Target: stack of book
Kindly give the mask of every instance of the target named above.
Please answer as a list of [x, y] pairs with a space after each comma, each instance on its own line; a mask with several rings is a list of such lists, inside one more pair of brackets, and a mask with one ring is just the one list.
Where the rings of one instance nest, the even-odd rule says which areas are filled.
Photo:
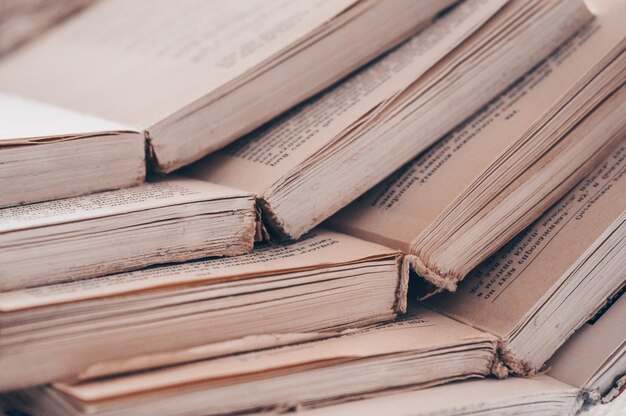
[[626, 383], [626, 224], [626, 0], [355, 0], [267, 1], [69, 0], [53, 18], [46, 8], [9, 6], [8, 11], [42, 15], [28, 42], [25, 32], [0, 29], [7, 52], [0, 59], [0, 410], [9, 415], [223, 415], [304, 413], [313, 416], [348, 414], [430, 415], [569, 414], [617, 398]]

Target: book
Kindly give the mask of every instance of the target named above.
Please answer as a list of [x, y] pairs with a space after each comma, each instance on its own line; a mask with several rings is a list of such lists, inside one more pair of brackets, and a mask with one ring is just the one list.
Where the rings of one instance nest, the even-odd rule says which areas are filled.
[[117, 123], [10, 94], [0, 93], [0, 112], [3, 116], [3, 122], [0, 126], [0, 187], [3, 191], [0, 196], [0, 208], [52, 200], [138, 185], [144, 182], [146, 174], [145, 141], [144, 136]]
[[607, 307], [602, 309], [578, 330], [574, 334], [557, 352], [547, 363], [548, 372], [550, 376], [582, 390], [586, 404], [591, 405], [599, 403], [606, 404], [618, 397], [624, 390], [626, 386], [626, 327], [623, 323], [623, 318], [626, 313], [626, 299], [622, 291], [615, 298], [611, 299]]
[[220, 344], [208, 349], [218, 355], [314, 338], [340, 331], [394, 319], [398, 311], [405, 310], [407, 283], [401, 275], [400, 252], [335, 232], [318, 230], [300, 241], [287, 245], [266, 245], [242, 256], [203, 260], [143, 269], [136, 271], [0, 293], [0, 390], [4, 391], [71, 378], [98, 371], [89, 368], [100, 363], [151, 354], [159, 354], [207, 344]]
[[[79, 415], [83, 414], [102, 415], [120, 413], [167, 415], [187, 412], [191, 414], [282, 414], [294, 409], [307, 416], [356, 414], [373, 415], [388, 414], [409, 416], [552, 414], [556, 415], [573, 414], [596, 403], [614, 399], [622, 389], [626, 371], [624, 341], [626, 335], [621, 320], [626, 302], [619, 298], [596, 315], [563, 346], [551, 361], [548, 373], [527, 378], [511, 377], [501, 380], [490, 378], [479, 380], [467, 379], [488, 375], [489, 354], [495, 354], [493, 338], [411, 302], [408, 314], [394, 323], [380, 325], [323, 339], [230, 357], [211, 359], [210, 350], [192, 349], [165, 356], [146, 356], [124, 361], [100, 364], [98, 370], [75, 382], [62, 382], [11, 393], [4, 397], [10, 407], [39, 414], [43, 408], [47, 414]], [[483, 359], [469, 358], [475, 354]]]
[[391, 414], [399, 416], [433, 416], [490, 415], [494, 414], [503, 415], [536, 414], [573, 415], [598, 403], [605, 404], [615, 399], [624, 388], [626, 377], [626, 350], [624, 344], [626, 329], [622, 321], [626, 308], [626, 298], [621, 297], [604, 309], [574, 334], [549, 362], [547, 375], [543, 374], [529, 378], [512, 377], [502, 380], [491, 379], [462, 381], [420, 390], [407, 388], [399, 392], [384, 391], [361, 400], [357, 397], [349, 397], [334, 405], [312, 404], [301, 413], [308, 416], [328, 416], [349, 414], [370, 415]]
[[179, 262], [210, 256], [229, 256], [247, 253], [252, 249], [256, 227], [256, 210], [253, 196], [245, 192], [183, 177], [172, 177], [134, 187], [33, 204], [0, 209], [0, 292], [22, 288], [89, 278], [136, 269], [160, 263]]
[[626, 13], [626, 2], [598, 2], [593, 6], [597, 18], [493, 101], [424, 154], [411, 161], [383, 182], [331, 219], [332, 228], [399, 249], [406, 253], [407, 265], [428, 282], [424, 296], [445, 290], [453, 291], [466, 275], [544, 212], [608, 155], [626, 133], [625, 119], [626, 30], [617, 17]]
[[606, 304], [608, 299], [622, 289], [626, 282], [626, 141], [599, 166], [533, 224], [473, 271], [461, 284], [455, 294], [447, 293], [433, 297], [427, 301], [429, 307], [476, 328], [492, 333], [500, 338], [499, 354], [503, 367], [494, 373], [530, 375], [541, 371], [545, 363], [568, 338]]
[[579, 390], [544, 374], [528, 379], [513, 377], [503, 380], [488, 379], [457, 382], [421, 390], [401, 392], [393, 395], [383, 395], [358, 401], [353, 401], [301, 412], [305, 416], [330, 416], [356, 414], [365, 416], [385, 414], [397, 416], [463, 416], [467, 415], [486, 416], [494, 415], [503, 416], [514, 416], [523, 414], [560, 415], [574, 416], [580, 408]]
[[196, 353], [189, 356], [181, 354], [169, 362], [158, 361], [133, 373], [118, 363], [115, 367], [120, 374], [93, 374], [93, 378], [71, 383], [56, 383], [50, 386], [42, 386], [15, 393], [14, 399], [30, 404], [25, 409], [39, 414], [43, 408], [50, 415], [149, 414], [153, 415], [200, 414], [204, 415], [253, 413], [262, 410], [280, 413], [312, 403], [327, 402], [356, 394], [360, 395], [407, 386], [429, 386], [451, 380], [488, 375], [495, 352], [496, 341], [493, 337], [419, 306], [411, 305], [409, 313], [397, 322], [342, 333], [330, 338], [213, 359], [201, 359]]
[[158, 172], [168, 173], [223, 146], [340, 79], [352, 71], [417, 31], [455, 0], [420, 2], [408, 0], [316, 0], [312, 2], [267, 1], [253, 0], [244, 2], [187, 0], [173, 3], [167, 0], [147, 0], [137, 1], [114, 0], [98, 3], [6, 58], [0, 65], [0, 91], [114, 121], [147, 136], [150, 159]]
[[51, 2], [44, 0], [7, 1], [2, 3], [0, 13], [0, 56], [5, 55], [30, 41], [74, 14], [91, 4], [93, 0], [66, 0]]
[[508, 2], [496, 1], [468, 1], [462, 3], [397, 49], [374, 62], [323, 94], [239, 141], [199, 162], [189, 172], [191, 176], [249, 191], [257, 195], [264, 222], [270, 236], [276, 239], [295, 239], [346, 205], [434, 143], [543, 59], [592, 17], [580, 1], [512, 1]]

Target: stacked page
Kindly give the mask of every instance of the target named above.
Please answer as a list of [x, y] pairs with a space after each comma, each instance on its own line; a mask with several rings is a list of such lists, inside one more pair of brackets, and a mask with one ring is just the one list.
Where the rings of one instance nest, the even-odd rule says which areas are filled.
[[159, 363], [151, 368], [144, 367], [140, 372], [128, 374], [128, 369], [118, 363], [115, 367], [122, 375], [96, 378], [76, 383], [63, 383], [17, 392], [11, 397], [18, 402], [29, 403], [25, 409], [37, 414], [43, 411], [50, 415], [83, 415], [141, 414], [160, 415], [195, 414], [207, 415], [272, 410], [279, 413], [311, 403], [330, 402], [348, 395], [363, 394], [410, 385], [423, 387], [456, 379], [488, 375], [497, 346], [495, 338], [431, 311], [412, 306], [408, 314], [397, 322], [344, 333], [332, 338], [229, 357], [202, 360], [196, 355], [187, 356], [182, 352], [177, 356], [181, 362]]
[[45, 284], [83, 279], [140, 268], [160, 263], [179, 262], [210, 256], [231, 256], [249, 252], [252, 248], [256, 227], [256, 214], [254, 198], [246, 193], [201, 181], [180, 177], [173, 177], [135, 187], [52, 201], [0, 209], [0, 292]]
[[[247, 255], [155, 267], [132, 272], [0, 293], [0, 391], [44, 383], [75, 376], [82, 372], [98, 371], [88, 367], [102, 361], [117, 360], [139, 355], [161, 353], [211, 343], [227, 342], [208, 349], [218, 355], [306, 339], [297, 333], [336, 331], [394, 319], [398, 310], [406, 309], [406, 282], [400, 278], [401, 255], [394, 250], [337, 233], [320, 230], [293, 244], [260, 248]], [[225, 342], [249, 336], [245, 341]]]
[[496, 0], [470, 0], [462, 3], [399, 48], [378, 60], [320, 96], [198, 164], [191, 174], [200, 178], [257, 194], [265, 223], [273, 237], [281, 239], [297, 238], [347, 204], [439, 139], [544, 58], [592, 17], [582, 2], [569, 0], [513, 0], [507, 3]]
[[145, 157], [145, 141], [143, 135], [119, 124], [59, 107], [0, 92], [0, 112], [3, 118], [0, 129], [0, 207], [51, 200], [137, 185], [144, 181], [146, 168]]
[[330, 416], [349, 415], [372, 416], [386, 415], [403, 416], [508, 416], [530, 415], [574, 416], [580, 408], [579, 390], [573, 387], [547, 376], [542, 375], [531, 379], [511, 378], [504, 380], [475, 380], [448, 384], [427, 389], [377, 397], [369, 399], [345, 403], [302, 412], [302, 416]]
[[[574, 335], [557, 353], [549, 363], [548, 375], [541, 375], [526, 379], [512, 377], [505, 380], [482, 380], [459, 382], [417, 391], [409, 391], [390, 395], [383, 391], [376, 397], [303, 412], [307, 416], [327, 416], [351, 414], [368, 415], [392, 414], [399, 416], [418, 416], [513, 415], [528, 414], [575, 415], [585, 403], [594, 403], [600, 400], [605, 403], [615, 398], [623, 390], [626, 377], [626, 326], [622, 323], [626, 309], [626, 297], [614, 302], [609, 309], [605, 308]], [[308, 407], [319, 407], [321, 404], [313, 404]]]
[[451, 4], [453, 0], [418, 2], [409, 0], [316, 0], [309, 2], [251, 0], [247, 1], [213, 0], [183, 0], [172, 3], [168, 0], [114, 0], [99, 2], [36, 41], [11, 55], [0, 64], [0, 90], [117, 122], [147, 136], [150, 154], [158, 172], [169, 172], [195, 160], [228, 143], [331, 84], [412, 34], [431, 20], [436, 13]]
[[481, 262], [527, 226], [602, 160], [626, 134], [626, 86], [626, 29], [619, 16], [626, 14], [626, 2], [597, 1], [597, 20], [590, 24], [496, 99], [423, 155], [412, 161], [334, 218], [331, 225], [341, 231], [403, 250], [407, 255], [407, 264], [430, 283], [429, 293], [445, 290], [454, 291], [459, 281]]
[[460, 321], [498, 336], [501, 341], [499, 354], [504, 367], [495, 372], [502, 376], [508, 371], [523, 375], [536, 373], [564, 341], [626, 284], [626, 143], [624, 143], [597, 168], [532, 225], [470, 274], [453, 295], [449, 293], [429, 299], [429, 306]]
[[587, 402], [593, 403], [598, 402], [607, 403], [616, 398], [626, 387], [626, 326], [623, 321], [626, 314], [626, 297], [622, 296], [611, 301], [615, 301], [608, 308], [604, 308], [571, 337], [547, 364], [550, 376], [583, 390]]

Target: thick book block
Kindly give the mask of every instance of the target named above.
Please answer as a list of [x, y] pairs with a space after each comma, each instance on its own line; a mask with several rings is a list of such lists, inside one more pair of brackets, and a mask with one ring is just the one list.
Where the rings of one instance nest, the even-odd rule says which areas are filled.
[[345, 206], [433, 144], [491, 100], [553, 51], [592, 18], [582, 1], [560, 0], [470, 1], [459, 4], [431, 25], [398, 48], [362, 69], [327, 91], [239, 141], [199, 162], [189, 173], [195, 177], [249, 191], [257, 195], [264, 222], [272, 238], [295, 239]]
[[143, 134], [116, 123], [62, 108], [13, 95], [0, 93], [0, 113], [3, 119], [0, 128], [0, 208], [17, 205], [52, 200], [137, 185], [143, 182], [146, 174], [145, 157], [145, 140]]
[[46, 284], [83, 279], [140, 268], [160, 263], [179, 262], [210, 256], [231, 256], [249, 252], [252, 248], [256, 227], [256, 214], [254, 198], [246, 193], [201, 181], [180, 177], [173, 177], [135, 187], [52, 201], [0, 209], [0, 291], [4, 291]]
[[0, 91], [6, 92], [114, 121], [146, 136], [151, 160], [159, 172], [170, 172], [227, 144], [330, 85], [414, 33], [455, 0], [414, 1], [410, 0], [323, 0], [309, 1], [251, 0], [242, 1], [164, 0], [113, 0], [97, 3], [30, 44], [10, 55], [0, 65]]
[[[0, 293], [0, 390], [7, 390], [100, 372], [94, 365], [104, 361], [119, 360], [145, 354], [168, 353], [179, 349], [214, 343], [210, 350], [217, 355], [272, 346], [304, 339], [327, 336], [342, 330], [395, 319], [397, 311], [406, 309], [406, 276], [401, 274], [401, 257], [398, 251], [334, 232], [319, 230], [298, 242], [287, 245], [267, 245], [242, 256], [204, 260], [148, 268], [130, 272]], [[199, 228], [195, 226], [183, 232], [190, 233]], [[228, 227], [231, 231], [236, 225], [231, 222]]]
[[456, 292], [433, 297], [428, 302], [428, 306], [451, 317], [479, 329], [492, 333], [500, 338], [499, 357], [504, 366], [496, 374], [502, 376], [509, 372], [528, 376], [542, 370], [544, 364], [569, 337], [601, 308], [626, 284], [626, 142], [592, 172], [534, 223], [477, 268], [463, 281]]
[[[202, 358], [197, 349], [171, 354], [169, 362], [148, 355], [127, 363], [130, 367], [116, 363], [99, 365], [101, 372], [92, 374], [93, 378], [71, 383], [58, 383], [53, 386], [36, 388], [10, 395], [13, 401], [22, 403], [36, 413], [44, 409], [51, 415], [72, 414], [106, 415], [114, 413], [159, 415], [196, 414], [208, 415], [248, 413], [262, 408], [280, 413], [310, 405], [344, 400], [349, 395], [367, 395], [377, 391], [408, 387], [414, 389], [462, 378], [488, 375], [495, 353], [496, 341], [493, 337], [431, 311], [412, 306], [408, 314], [396, 322], [337, 334], [324, 339], [220, 358]], [[102, 371], [112, 367], [121, 373], [107, 376]], [[141, 361], [143, 365], [140, 369], [135, 364]]]
[[609, 154], [626, 134], [626, 54], [626, 28], [619, 19], [626, 11], [625, 2], [597, 2], [597, 19], [587, 25], [552, 54], [424, 154], [413, 160], [330, 220], [332, 228], [407, 252], [407, 265], [428, 282], [427, 294], [444, 290], [454, 291], [459, 283], [469, 272], [520, 232], [560, 198]]

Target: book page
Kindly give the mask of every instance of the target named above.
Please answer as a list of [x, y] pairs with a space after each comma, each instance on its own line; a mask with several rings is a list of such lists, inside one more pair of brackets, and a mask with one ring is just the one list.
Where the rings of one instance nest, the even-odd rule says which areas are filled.
[[415, 351], [426, 351], [453, 346], [460, 346], [479, 341], [491, 341], [495, 344], [495, 338], [431, 311], [415, 306], [408, 314], [396, 323], [382, 325], [350, 333], [334, 338], [310, 342], [231, 357], [193, 363], [101, 381], [97, 380], [74, 386], [61, 385], [60, 389], [86, 401], [103, 399], [189, 383], [197, 381], [215, 380], [217, 384], [229, 383], [228, 378], [236, 378], [241, 382], [246, 375], [253, 376], [269, 371], [279, 369], [298, 371], [298, 367], [308, 364], [338, 363], [359, 359]]
[[142, 211], [166, 206], [222, 199], [247, 197], [251, 199], [250, 195], [244, 192], [205, 182], [178, 176], [171, 176], [152, 182], [148, 182], [138, 186], [74, 197], [26, 205], [9, 207], [0, 209], [0, 246], [2, 239], [2, 234], [39, 227], [48, 226], [116, 215], [137, 211]]
[[470, 0], [463, 3], [394, 50], [378, 59], [317, 98], [301, 105], [257, 131], [198, 163], [190, 173], [194, 176], [252, 192], [260, 195], [281, 177], [317, 152], [336, 141], [343, 131], [358, 123], [360, 119], [388, 100], [400, 93], [467, 37], [498, 10], [506, 2], [499, 0]]
[[232, 1], [228, 0], [184, 0], [173, 2], [166, 0], [112, 0], [100, 2], [32, 44], [19, 51], [0, 64], [0, 90], [5, 91], [113, 120], [140, 129], [147, 128], [209, 93], [302, 39], [358, 0], [269, 1], [261, 0]]
[[579, 388], [589, 388], [588, 383], [602, 368], [612, 356], [624, 350], [626, 341], [626, 325], [624, 321], [626, 314], [626, 297], [622, 296], [606, 310], [601, 310], [599, 314], [574, 333], [572, 337], [562, 346], [547, 364], [550, 376]]
[[90, 5], [94, 0], [64, 0], [51, 2], [47, 0], [22, 0], [20, 1], [4, 1], [0, 3], [0, 56], [7, 54], [22, 45], [34, 39], [50, 28], [58, 24], [69, 16]]
[[[550, 377], [544, 375], [540, 375], [530, 379], [516, 378], [512, 377], [505, 380], [499, 380], [491, 379], [462, 381], [415, 391], [409, 391], [397, 394], [383, 395], [369, 399], [350, 402], [330, 407], [325, 407], [301, 413], [307, 416], [338, 416], [349, 415], [372, 416], [386, 415], [407, 416], [441, 414], [448, 412], [455, 414], [484, 414], [493, 409], [495, 413], [487, 413], [496, 415], [505, 406], [517, 403], [531, 403], [537, 401], [544, 395], [563, 393], [574, 400], [578, 393], [576, 389]], [[479, 412], [465, 413], [474, 406], [478, 406]], [[452, 412], [456, 410], [463, 413]]]
[[626, 3], [622, 2], [605, 11], [547, 59], [425, 153], [412, 161], [336, 215], [331, 221], [331, 227], [367, 239], [408, 251], [411, 243], [494, 161], [548, 111], [599, 61], [621, 42], [626, 35], [626, 28], [616, 16], [626, 14]]
[[208, 284], [306, 270], [322, 270], [326, 267], [386, 258], [399, 258], [399, 253], [391, 249], [331, 231], [319, 230], [311, 233], [300, 241], [285, 245], [269, 245], [255, 249], [252, 253], [239, 256], [193, 261], [184, 263], [153, 267], [135, 271], [9, 292], [0, 293], [0, 312], [7, 312], [64, 303], [129, 294], [142, 291], [201, 282]]
[[447, 293], [432, 299], [429, 303], [435, 309], [504, 338], [570, 268], [607, 230], [626, 210], [626, 143], [613, 152], [602, 164], [533, 224], [468, 275], [460, 285], [456, 293]]
[[[7, 145], [32, 144], [44, 142], [46, 138], [67, 137], [107, 132], [123, 132], [133, 130], [118, 123], [100, 118], [79, 113], [71, 110], [9, 94], [0, 93], [0, 113], [4, 119], [0, 125], [0, 146]], [[138, 132], [141, 136], [143, 141], [143, 133]]]

